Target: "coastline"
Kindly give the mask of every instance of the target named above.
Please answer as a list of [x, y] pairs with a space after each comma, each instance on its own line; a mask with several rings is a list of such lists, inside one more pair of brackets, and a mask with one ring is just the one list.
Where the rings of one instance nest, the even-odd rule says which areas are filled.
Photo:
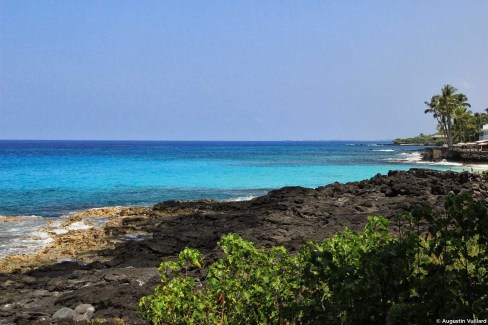
[[[113, 247], [115, 243], [137, 237], [144, 237], [144, 234], [127, 234], [130, 236], [101, 241], [93, 241], [88, 238], [92, 237], [101, 238], [105, 227], [117, 228], [124, 218], [135, 214], [144, 215], [149, 215], [153, 206], [107, 206], [80, 210], [58, 217], [24, 216], [0, 216], [0, 225], [20, 223], [28, 221], [32, 218], [41, 221], [35, 229], [31, 227], [24, 233], [25, 237], [23, 241], [27, 241], [31, 247], [23, 246], [12, 253], [0, 253], [0, 273], [24, 270], [37, 266], [75, 258], [83, 262], [88, 262], [91, 260], [86, 256], [73, 251], [70, 246], [93, 248], [101, 247], [106, 248]], [[414, 157], [409, 156], [403, 160], [392, 160], [392, 162], [398, 161], [414, 163], [420, 166], [412, 168], [422, 168], [422, 165], [437, 166], [452, 166], [448, 171], [461, 172], [467, 171], [476, 174], [488, 169], [488, 164], [465, 163], [449, 161], [444, 159], [435, 161], [425, 160], [422, 156], [422, 152], [413, 151]], [[239, 198], [213, 201], [208, 201], [218, 203], [249, 201], [256, 198], [255, 196], [237, 197]], [[208, 202], [205, 200], [191, 200], [182, 202]]]
[[463, 171], [468, 171], [478, 173], [488, 170], [488, 152], [482, 151], [453, 150], [449, 151], [445, 148], [441, 147], [429, 147], [421, 150], [421, 161], [427, 164], [431, 163], [434, 165], [444, 162], [451, 165], [461, 166]]
[[[51, 249], [53, 245], [58, 245], [60, 241], [67, 240], [63, 237], [69, 231], [72, 233], [77, 230], [89, 230], [95, 233], [101, 231], [106, 223], [112, 224], [123, 215], [129, 214], [133, 211], [142, 210], [150, 210], [152, 206], [135, 206], [110, 206], [93, 208], [80, 210], [58, 217], [24, 216], [0, 216], [0, 231], [2, 226], [8, 223], [14, 224], [17, 222], [21, 223], [30, 221], [37, 220], [37, 228], [31, 227], [26, 229], [22, 242], [17, 249], [11, 249], [12, 253], [6, 253], [0, 250], [0, 273], [2, 270], [2, 259], [6, 258], [15, 259], [12, 255], [19, 256], [18, 261], [25, 261], [31, 258], [30, 255], [43, 255], [34, 265], [42, 260], [53, 262], [54, 258], [46, 258], [51, 254], [39, 253]], [[479, 174], [488, 169], [488, 164], [466, 162], [452, 161], [445, 159], [430, 160], [425, 158], [422, 151], [414, 150], [410, 153], [400, 153], [400, 158], [387, 158], [386, 160], [392, 163], [400, 162], [420, 166], [417, 168], [423, 168], [423, 166], [437, 166], [448, 167], [450, 171], [461, 172], [466, 171]], [[219, 200], [215, 202], [236, 202], [249, 200], [255, 198], [255, 196], [247, 196], [233, 199]], [[386, 151], [383, 149], [368, 149], [371, 151]], [[20, 263], [11, 263], [12, 266]], [[19, 235], [15, 240], [21, 239]], [[387, 151], [392, 151], [392, 149], [387, 149]], [[22, 227], [15, 227], [19, 229]]]
[[[255, 142], [139, 142], [135, 143], [119, 142], [47, 142], [38, 143], [5, 143], [5, 161], [10, 166], [0, 185], [3, 196], [0, 209], [2, 215], [50, 216], [57, 217], [81, 209], [112, 206], [145, 206], [169, 199], [212, 199], [221, 200], [239, 197], [263, 195], [271, 189], [289, 185], [315, 187], [339, 181], [354, 181], [371, 177], [377, 173], [386, 173], [392, 169], [407, 169], [414, 166], [415, 160], [410, 163], [399, 160], [397, 164], [393, 159], [408, 157], [417, 147], [402, 148], [375, 141]], [[8, 157], [8, 149], [17, 152], [19, 163]]]
[[0, 284], [5, 293], [0, 299], [0, 316], [11, 322], [51, 321], [54, 313], [63, 307], [74, 308], [80, 304], [91, 304], [95, 310], [94, 318], [109, 320], [120, 318], [131, 324], [141, 322], [137, 314], [137, 304], [140, 297], [153, 291], [159, 280], [157, 268], [161, 260], [173, 259], [185, 246], [199, 248], [210, 262], [220, 256], [215, 244], [224, 233], [235, 232], [263, 247], [282, 245], [293, 252], [299, 249], [306, 241], [323, 239], [348, 227], [354, 230], [362, 230], [367, 216], [380, 214], [390, 217], [424, 204], [435, 209], [442, 207], [444, 195], [450, 192], [459, 193], [467, 190], [476, 200], [485, 200], [488, 196], [488, 184], [478, 176], [465, 172], [442, 172], [424, 169], [413, 169], [409, 171], [392, 171], [386, 175], [378, 175], [368, 180], [343, 184], [336, 183], [314, 189], [299, 187], [287, 187], [271, 191], [266, 195], [248, 201], [232, 202], [204, 201], [168, 201], [149, 207], [123, 207], [88, 210], [69, 217], [60, 229], [64, 229], [80, 222], [87, 224], [95, 220], [102, 221], [99, 227], [72, 229], [65, 233], [59, 233], [49, 246], [33, 255], [19, 255], [0, 260], [3, 269]]
[[[123, 220], [125, 216], [129, 216], [135, 213], [141, 213], [150, 207], [106, 207], [90, 209], [55, 218], [51, 218], [30, 235], [34, 245], [24, 251], [17, 254], [10, 254], [0, 257], [0, 273], [25, 272], [33, 267], [37, 267], [51, 263], [57, 263], [65, 261], [76, 260], [82, 263], [90, 263], [90, 258], [85, 254], [92, 250], [99, 250], [113, 248], [114, 244], [124, 238], [108, 240], [103, 234], [105, 227], [117, 227], [117, 224]], [[0, 222], [7, 222], [11, 223], [22, 222], [25, 217], [1, 217]], [[35, 243], [36, 239], [40, 243]]]

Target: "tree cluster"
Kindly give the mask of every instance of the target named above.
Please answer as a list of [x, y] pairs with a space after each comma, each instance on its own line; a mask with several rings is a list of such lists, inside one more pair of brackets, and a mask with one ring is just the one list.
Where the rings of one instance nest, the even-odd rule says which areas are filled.
[[429, 107], [425, 111], [426, 114], [430, 112], [437, 121], [437, 130], [446, 136], [448, 147], [452, 147], [453, 142], [464, 142], [475, 141], [479, 139], [479, 133], [483, 124], [488, 123], [488, 107], [483, 113], [473, 113], [469, 109], [471, 106], [466, 95], [459, 93], [457, 89], [451, 85], [445, 85], [441, 90], [441, 94], [435, 95], [430, 100], [424, 103]]

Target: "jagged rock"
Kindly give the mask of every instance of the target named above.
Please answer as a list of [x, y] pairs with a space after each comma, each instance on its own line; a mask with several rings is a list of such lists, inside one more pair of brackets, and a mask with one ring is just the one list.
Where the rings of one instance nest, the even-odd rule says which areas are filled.
[[7, 281], [2, 282], [0, 286], [3, 288], [14, 287], [18, 285], [18, 283], [14, 281], [10, 280], [5, 280]]
[[24, 276], [19, 280], [23, 283], [28, 284], [35, 284], [37, 282], [36, 278], [29, 276]]
[[121, 274], [110, 273], [106, 275], [105, 274], [104, 279], [109, 282], [115, 282], [113, 281], [119, 282], [123, 281], [127, 282], [127, 278], [125, 275]]
[[60, 291], [64, 289], [67, 285], [67, 280], [61, 279], [53, 279], [48, 283], [48, 287], [47, 287], [49, 291]]
[[79, 304], [74, 310], [76, 313], [80, 314], [84, 314], [89, 312], [93, 313], [95, 310], [95, 308], [90, 304]]
[[90, 304], [80, 304], [75, 308], [74, 312], [77, 313], [73, 316], [74, 320], [78, 322], [83, 321], [87, 321], [91, 320], [95, 311], [95, 308]]
[[[38, 314], [39, 310], [55, 316], [59, 323], [73, 323], [77, 320], [86, 321], [95, 318], [107, 319], [122, 317], [130, 324], [144, 324], [137, 311], [138, 302], [141, 296], [151, 293], [160, 282], [157, 269], [161, 261], [174, 257], [185, 247], [193, 247], [201, 250], [209, 263], [219, 257], [220, 252], [215, 244], [222, 235], [231, 232], [239, 233], [246, 239], [255, 242], [257, 247], [267, 247], [278, 244], [284, 246], [291, 251], [296, 251], [308, 240], [321, 240], [347, 227], [354, 230], [362, 230], [369, 214], [390, 217], [423, 204], [439, 212], [444, 204], [444, 195], [450, 192], [469, 192], [477, 199], [486, 201], [488, 197], [488, 183], [477, 175], [466, 173], [444, 172], [412, 168], [410, 171], [392, 171], [385, 175], [377, 175], [368, 180], [343, 184], [336, 183], [314, 189], [298, 187], [285, 187], [249, 201], [235, 202], [197, 201], [186, 202], [178, 201], [163, 202], [151, 207], [101, 209], [94, 212], [83, 212], [75, 215], [78, 221], [87, 216], [96, 214], [99, 218], [109, 215], [110, 219], [102, 229], [92, 229], [66, 234], [57, 238], [49, 248], [41, 254], [32, 257], [20, 256], [15, 261], [30, 268], [38, 267], [23, 274], [0, 274], [0, 306], [11, 306], [0, 310], [0, 316], [8, 323], [15, 323], [17, 319], [29, 324], [47, 316]], [[152, 238], [140, 241], [123, 239], [119, 236], [135, 233], [151, 234]], [[55, 263], [62, 257], [76, 258], [76, 262]], [[76, 311], [58, 306], [78, 306]], [[13, 265], [0, 261], [0, 273], [2, 265]]]
[[27, 323], [31, 323], [34, 321], [44, 321], [48, 319], [49, 319], [50, 315], [39, 311], [30, 311], [26, 312], [22, 312], [17, 318], [17, 322], [20, 323], [27, 321]]
[[73, 319], [76, 313], [75, 312], [73, 309], [67, 307], [63, 307], [54, 313], [53, 318], [54, 319]]

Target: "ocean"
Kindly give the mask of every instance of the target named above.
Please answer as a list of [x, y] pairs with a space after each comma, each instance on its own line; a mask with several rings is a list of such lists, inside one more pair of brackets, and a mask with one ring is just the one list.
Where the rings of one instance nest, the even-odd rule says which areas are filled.
[[17, 216], [57, 216], [83, 209], [108, 206], [149, 205], [166, 200], [191, 200], [195, 199], [236, 200], [247, 199], [264, 194], [271, 189], [287, 186], [319, 187], [334, 182], [358, 181], [393, 169], [404, 170], [414, 167], [445, 169], [456, 167], [448, 164], [420, 164], [420, 147], [402, 147], [390, 145], [386, 142], [327, 141], [321, 142], [246, 142], [112, 141], [0, 141], [0, 215]]
[[[63, 220], [60, 216], [86, 209], [110, 206], [137, 206], [150, 205], [167, 200], [190, 200], [201, 199], [224, 200], [247, 200], [257, 196], [266, 194], [269, 190], [285, 186], [317, 187], [336, 182], [359, 181], [390, 170], [407, 170], [413, 167], [421, 167], [442, 170], [462, 168], [458, 165], [444, 162], [429, 164], [420, 161], [420, 151], [423, 147], [408, 147], [394, 146], [387, 142], [334, 141], [294, 142], [285, 141], [275, 142], [114, 141], [113, 141], [0, 141], [0, 216], [19, 216], [15, 222], [0, 222], [0, 257], [12, 254], [33, 252], [37, 248], [44, 247], [52, 241], [52, 234], [42, 229], [47, 225], [59, 228]], [[91, 226], [81, 223], [72, 225], [83, 229]], [[68, 231], [62, 227], [54, 231]]]

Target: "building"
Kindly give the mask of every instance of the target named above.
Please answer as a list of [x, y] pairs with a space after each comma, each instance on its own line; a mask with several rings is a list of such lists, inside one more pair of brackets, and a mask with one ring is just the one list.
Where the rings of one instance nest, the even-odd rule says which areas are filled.
[[488, 140], [488, 124], [484, 124], [486, 125], [483, 125], [480, 131], [479, 141], [480, 139], [480, 141], [484, 140]]
[[432, 134], [432, 139], [437, 139], [435, 140], [440, 139], [446, 139], [447, 137], [446, 135], [442, 134], [434, 134], [433, 136]]

